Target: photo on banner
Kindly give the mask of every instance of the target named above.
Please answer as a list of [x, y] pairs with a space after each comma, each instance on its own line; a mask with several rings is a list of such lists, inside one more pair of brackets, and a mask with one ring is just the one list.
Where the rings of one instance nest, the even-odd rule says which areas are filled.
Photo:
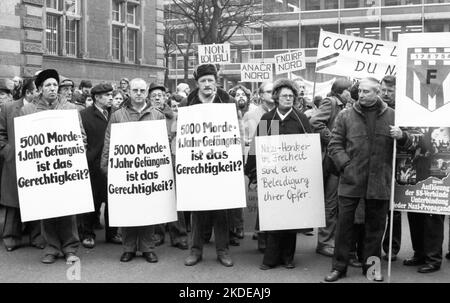
[[158, 120], [154, 121], [143, 121], [111, 124], [111, 133], [108, 168], [108, 198], [109, 220], [111, 226], [123, 227], [136, 226], [144, 226], [176, 221], [177, 219], [174, 175], [170, 148], [165, 120]]
[[261, 136], [255, 137], [256, 147], [258, 205], [260, 230], [265, 231], [325, 227], [325, 218], [321, 148], [319, 134], [297, 134], [295, 135]]
[[201, 104], [193, 106], [179, 108], [177, 127], [176, 150], [176, 164], [175, 168], [177, 184], [176, 190], [177, 194], [177, 211], [193, 211], [226, 209], [246, 207], [246, 199], [242, 143], [235, 104], [215, 104]]
[[424, 213], [450, 215], [450, 119], [450, 46], [450, 33], [421, 33], [417, 34], [399, 34], [399, 55], [396, 97], [396, 109], [395, 124], [407, 132], [412, 142], [412, 147], [407, 151], [397, 151], [395, 170], [395, 177], [394, 202], [396, 210]]
[[85, 147], [83, 142], [78, 114], [77, 110], [54, 110], [40, 112], [14, 118], [17, 181], [21, 216], [22, 222], [38, 220], [86, 213], [94, 211], [94, 207]]
[[395, 75], [397, 71], [396, 63], [397, 61], [397, 43], [388, 41], [364, 38], [353, 36], [338, 34], [321, 30], [319, 40], [316, 67], [316, 73], [336, 75], [357, 78], [373, 77], [377, 79], [381, 79], [386, 75]]

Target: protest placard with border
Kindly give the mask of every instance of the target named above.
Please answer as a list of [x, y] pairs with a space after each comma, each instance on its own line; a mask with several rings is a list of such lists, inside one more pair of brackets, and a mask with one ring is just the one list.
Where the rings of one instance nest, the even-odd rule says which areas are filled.
[[241, 82], [264, 82], [268, 81], [273, 82], [273, 63], [241, 63]]
[[14, 118], [15, 130], [17, 183], [22, 222], [66, 216], [90, 212], [94, 211], [94, 207], [85, 149], [82, 138], [78, 114], [77, 110], [50, 110]]
[[130, 226], [144, 226], [176, 221], [177, 219], [174, 176], [170, 149], [167, 132], [166, 122], [162, 120], [146, 121], [120, 123], [111, 124], [111, 133], [108, 168], [108, 188], [109, 218], [111, 226], [125, 227]]
[[227, 43], [222, 44], [198, 45], [198, 56], [200, 65], [205, 64], [227, 64], [231, 63], [231, 56], [230, 45], [231, 44]]
[[318, 227], [325, 226], [324, 194], [323, 190], [322, 163], [320, 139], [319, 134], [297, 134], [295, 135], [261, 136], [255, 138], [256, 144], [259, 223], [261, 231], [276, 230], [285, 230]]
[[242, 146], [235, 104], [200, 104], [198, 105], [179, 108], [177, 131], [176, 153], [177, 209], [183, 211], [216, 210], [221, 209], [241, 208], [246, 206], [246, 202]]

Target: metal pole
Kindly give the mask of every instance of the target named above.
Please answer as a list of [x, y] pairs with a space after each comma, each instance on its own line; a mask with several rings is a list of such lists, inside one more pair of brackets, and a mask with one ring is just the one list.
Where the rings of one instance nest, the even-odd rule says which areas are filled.
[[393, 229], [394, 221], [393, 223], [394, 203], [395, 186], [396, 156], [396, 140], [394, 139], [392, 166], [392, 176], [391, 185], [390, 206], [390, 217], [389, 242], [388, 263], [388, 283], [390, 283], [391, 279], [391, 266], [392, 260], [391, 262], [392, 252], [392, 243]]

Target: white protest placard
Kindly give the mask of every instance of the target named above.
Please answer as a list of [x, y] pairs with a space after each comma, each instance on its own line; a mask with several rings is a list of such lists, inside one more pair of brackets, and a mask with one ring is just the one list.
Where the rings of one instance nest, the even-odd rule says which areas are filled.
[[217, 210], [222, 209], [241, 208], [246, 206], [246, 201], [243, 159], [240, 133], [235, 104], [224, 104], [212, 103], [179, 108], [177, 127], [176, 152], [177, 210], [184, 211]]
[[396, 105], [395, 124], [399, 126], [412, 127], [449, 127], [450, 105], [450, 33], [419, 33], [415, 34], [403, 34], [399, 35], [399, 56], [396, 92]]
[[144, 226], [176, 221], [177, 219], [174, 175], [165, 119], [155, 121], [145, 121], [122, 123], [115, 123], [111, 125], [111, 134], [108, 169], [108, 200], [110, 225], [119, 227], [134, 226]]
[[396, 63], [397, 55], [397, 43], [380, 40], [370, 39], [333, 33], [321, 30], [320, 34], [316, 65], [316, 72], [320, 73], [344, 76], [357, 78], [372, 77], [376, 78], [380, 80], [386, 75], [395, 75], [397, 71]]
[[256, 137], [257, 178], [258, 190], [258, 202], [260, 230], [264, 231], [273, 230], [282, 230], [306, 228], [321, 227], [325, 226], [325, 218], [321, 150], [319, 134], [299, 134], [295, 135], [261, 136]]
[[275, 72], [277, 75], [297, 71], [302, 70], [306, 68], [305, 54], [303, 50], [294, 50], [294, 51], [281, 54], [275, 55], [274, 60], [275, 58]]
[[82, 138], [78, 114], [77, 110], [50, 110], [15, 118], [16, 165], [19, 200], [22, 222], [80, 214], [94, 211], [94, 207], [85, 149]]
[[273, 81], [273, 63], [241, 63], [241, 82], [258, 82]]
[[227, 43], [222, 44], [198, 45], [199, 64], [220, 64], [231, 63], [230, 45], [231, 44]]

